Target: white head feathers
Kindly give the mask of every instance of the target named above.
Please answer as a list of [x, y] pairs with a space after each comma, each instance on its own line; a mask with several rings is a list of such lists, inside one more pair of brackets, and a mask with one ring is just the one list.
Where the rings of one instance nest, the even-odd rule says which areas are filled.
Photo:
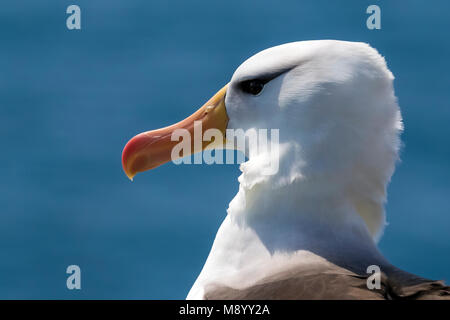
[[[279, 173], [273, 176], [263, 176], [258, 173], [257, 159], [251, 159], [240, 167], [242, 171], [240, 192], [230, 204], [229, 214], [246, 220], [271, 211], [266, 207], [280, 208], [280, 201], [284, 206], [284, 213], [275, 211], [274, 214], [307, 215], [321, 219], [332, 212], [320, 213], [317, 204], [329, 202], [332, 207], [344, 207], [362, 217], [372, 237], [376, 239], [381, 235], [385, 222], [384, 204], [386, 197], [386, 187], [394, 170], [400, 144], [399, 135], [402, 129], [402, 121], [393, 88], [393, 77], [381, 55], [367, 44], [351, 42], [326, 40], [290, 43], [265, 50], [248, 59], [234, 73], [228, 89], [225, 103], [230, 120], [228, 128], [256, 128], [279, 129], [281, 155]], [[241, 91], [239, 84], [243, 81], [265, 77], [271, 74], [278, 75], [266, 84], [260, 95], [253, 96]], [[276, 202], [270, 203], [270, 197], [264, 197], [268, 192]], [[331, 209], [323, 206], [324, 210]]]

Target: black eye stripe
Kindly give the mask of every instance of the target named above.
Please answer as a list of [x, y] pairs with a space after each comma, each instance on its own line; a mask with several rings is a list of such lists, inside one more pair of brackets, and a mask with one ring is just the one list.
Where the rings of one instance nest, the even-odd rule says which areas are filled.
[[254, 95], [258, 95], [263, 89], [265, 85], [266, 84], [284, 73], [287, 72], [293, 68], [291, 67], [283, 69], [282, 69], [275, 72], [264, 74], [261, 75], [252, 79], [241, 81], [239, 84], [239, 86], [243, 92]]

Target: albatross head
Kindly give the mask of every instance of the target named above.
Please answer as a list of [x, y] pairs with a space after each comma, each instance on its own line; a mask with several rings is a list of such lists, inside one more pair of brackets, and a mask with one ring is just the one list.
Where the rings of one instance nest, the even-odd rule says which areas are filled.
[[[229, 83], [192, 116], [170, 127], [143, 133], [130, 140], [123, 151], [123, 167], [130, 179], [138, 172], [153, 168], [171, 159], [171, 151], [178, 141], [171, 141], [171, 134], [180, 127], [193, 134], [195, 121], [202, 121], [202, 131], [215, 128], [224, 133], [226, 129], [279, 129], [279, 170], [274, 175], [263, 175], [261, 171], [266, 154], [255, 154], [241, 165], [240, 192], [230, 204], [229, 214], [246, 219], [259, 218], [267, 212], [284, 210], [288, 215], [299, 215], [299, 207], [308, 215], [317, 215], [317, 219], [332, 218], [330, 208], [353, 212], [364, 221], [371, 236], [377, 238], [385, 225], [384, 204], [387, 184], [393, 172], [399, 146], [399, 133], [402, 128], [401, 116], [393, 89], [393, 77], [384, 60], [375, 49], [363, 43], [326, 40], [322, 41], [307, 41], [290, 43], [265, 50], [248, 59], [236, 70]], [[196, 147], [192, 141], [194, 153], [208, 146], [207, 141]], [[318, 212], [322, 206], [324, 213]], [[272, 197], [263, 197], [269, 193]]]

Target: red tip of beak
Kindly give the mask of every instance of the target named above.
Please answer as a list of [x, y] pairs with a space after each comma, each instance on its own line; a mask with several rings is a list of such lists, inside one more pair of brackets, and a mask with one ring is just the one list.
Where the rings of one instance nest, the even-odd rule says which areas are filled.
[[144, 143], [144, 139], [143, 139], [139, 137], [143, 134], [139, 134], [131, 139], [125, 146], [122, 153], [122, 162], [123, 170], [130, 180], [133, 180], [133, 178], [137, 172], [132, 168], [134, 167], [132, 159], [134, 154], [142, 147]]
[[152, 157], [153, 153], [151, 150], [148, 150], [151, 145], [160, 140], [160, 136], [151, 133], [154, 132], [144, 132], [133, 137], [126, 145], [123, 150], [122, 155], [122, 163], [123, 169], [126, 174], [131, 181], [137, 173], [154, 168], [163, 163], [158, 163], [158, 157]]

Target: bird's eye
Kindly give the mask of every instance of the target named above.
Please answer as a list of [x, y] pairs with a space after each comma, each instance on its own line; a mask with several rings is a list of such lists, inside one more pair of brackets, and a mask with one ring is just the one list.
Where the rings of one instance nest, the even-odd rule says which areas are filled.
[[249, 94], [255, 95], [255, 96], [260, 94], [264, 87], [265, 83], [264, 81], [256, 79], [257, 80], [251, 80], [243, 81], [241, 84], [241, 90]]

